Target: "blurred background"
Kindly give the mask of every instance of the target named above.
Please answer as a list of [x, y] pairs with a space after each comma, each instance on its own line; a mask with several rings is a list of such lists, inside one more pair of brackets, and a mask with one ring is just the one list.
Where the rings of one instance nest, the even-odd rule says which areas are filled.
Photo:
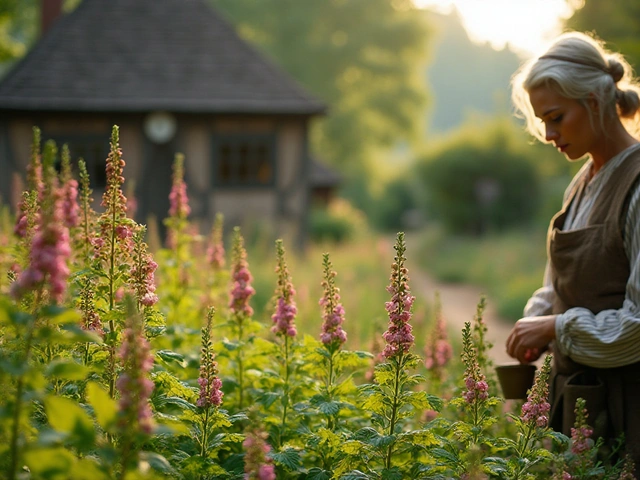
[[[524, 132], [521, 121], [512, 114], [509, 80], [522, 61], [540, 53], [551, 38], [566, 29], [589, 31], [606, 41], [609, 48], [624, 53], [635, 67], [640, 61], [640, 3], [635, 0], [304, 0], [207, 0], [207, 4], [233, 26], [237, 34], [327, 108], [308, 123], [308, 153], [318, 165], [316, 196], [310, 197], [303, 250], [313, 244], [332, 251], [345, 248], [352, 260], [359, 250], [372, 260], [371, 249], [402, 231], [407, 232], [414, 264], [442, 282], [459, 282], [481, 286], [504, 318], [517, 320], [528, 297], [540, 284], [545, 262], [545, 235], [548, 221], [559, 207], [564, 189], [581, 164], [570, 164], [552, 148], [537, 143]], [[42, 37], [42, 0], [0, 0], [0, 73], [7, 76]], [[262, 232], [272, 229], [256, 220], [244, 229], [249, 240], [259, 243]], [[65, 15], [80, 7], [83, 0], [65, 0], [60, 4]], [[365, 240], [365, 249], [353, 248]]]

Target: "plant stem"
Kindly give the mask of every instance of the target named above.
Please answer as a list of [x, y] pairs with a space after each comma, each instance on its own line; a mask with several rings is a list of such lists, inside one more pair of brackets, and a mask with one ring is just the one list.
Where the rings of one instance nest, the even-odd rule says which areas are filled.
[[279, 443], [282, 447], [282, 441], [283, 433], [286, 428], [286, 420], [289, 401], [289, 337], [285, 333], [284, 338], [284, 372], [283, 399], [283, 412], [282, 416]]
[[239, 344], [237, 360], [238, 364], [238, 386], [239, 392], [238, 405], [238, 409], [241, 410], [243, 409], [244, 397], [244, 387], [243, 383], [244, 379], [243, 351], [242, 340], [243, 342], [243, 319], [239, 314], [237, 318], [238, 330], [238, 342]]
[[[16, 402], [13, 414], [13, 419], [10, 444], [11, 460], [9, 472], [9, 480], [15, 480], [17, 472], [19, 459], [18, 444], [19, 428], [22, 405], [22, 397], [24, 386], [24, 375], [22, 372], [17, 379], [16, 394]], [[28, 364], [32, 345], [32, 341], [37, 317], [34, 315], [33, 321], [29, 327], [27, 334], [24, 358], [24, 362], [25, 368]], [[37, 307], [39, 300], [39, 295], [36, 294], [35, 303]]]
[[[393, 435], [395, 428], [397, 414], [399, 390], [400, 390], [400, 375], [401, 373], [404, 355], [401, 355], [397, 358], [395, 368], [394, 391], [392, 403], [392, 412], [389, 427], [389, 436]], [[391, 462], [393, 447], [393, 441], [388, 448], [385, 463], [385, 469], [391, 469]]]
[[210, 407], [206, 407], [202, 430], [203, 432], [201, 444], [201, 450], [200, 454], [203, 458], [205, 457], [208, 441], [208, 436], [209, 432], [208, 431], [209, 413]]
[[[114, 308], [114, 285], [115, 251], [116, 223], [116, 209], [112, 207], [113, 211], [112, 213], [110, 254], [109, 277], [109, 311], [112, 312]], [[109, 349], [109, 362], [111, 365], [115, 365], [115, 344], [116, 340], [115, 335], [115, 323], [112, 318], [109, 321], [110, 335], [112, 344]], [[110, 398], [115, 398], [115, 368], [110, 372], [109, 385]], [[112, 205], [115, 205], [115, 198], [112, 198]]]

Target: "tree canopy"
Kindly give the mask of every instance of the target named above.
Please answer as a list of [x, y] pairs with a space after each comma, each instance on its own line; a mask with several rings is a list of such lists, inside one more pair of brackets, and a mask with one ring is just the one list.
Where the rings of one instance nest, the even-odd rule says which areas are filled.
[[[583, 31], [592, 31], [600, 38], [606, 41], [609, 47], [625, 55], [636, 71], [640, 68], [640, 42], [638, 42], [638, 32], [640, 32], [640, 3], [636, 0], [587, 0], [582, 2], [582, 6], [575, 11], [572, 17], [567, 20], [566, 26], [571, 29]], [[567, 0], [574, 4], [577, 0]]]
[[314, 145], [319, 153], [335, 165], [361, 166], [371, 153], [421, 135], [427, 98], [424, 74], [429, 36], [427, 18], [423, 11], [417, 10], [409, 0], [315, 0], [311, 1], [289, 0], [210, 0], [213, 5], [223, 11], [238, 28], [243, 37], [264, 51], [308, 90], [329, 105], [328, 117], [318, 122], [313, 132]]

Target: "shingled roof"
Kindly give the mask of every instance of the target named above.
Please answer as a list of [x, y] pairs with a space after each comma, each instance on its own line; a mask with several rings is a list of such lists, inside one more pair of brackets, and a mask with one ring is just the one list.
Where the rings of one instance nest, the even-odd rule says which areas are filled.
[[201, 0], [83, 0], [77, 9], [59, 19], [27, 55], [0, 83], [0, 110], [112, 112], [143, 112], [157, 110], [198, 113], [295, 114], [310, 115], [324, 112], [325, 106], [306, 92], [286, 74], [253, 48], [238, 37], [233, 27]]

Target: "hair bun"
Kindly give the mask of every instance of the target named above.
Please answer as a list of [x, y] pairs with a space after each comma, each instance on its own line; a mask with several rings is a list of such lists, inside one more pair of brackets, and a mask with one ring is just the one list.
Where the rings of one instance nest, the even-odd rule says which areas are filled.
[[618, 60], [614, 58], [610, 58], [608, 62], [608, 67], [609, 73], [613, 79], [614, 83], [619, 82], [623, 77], [625, 72], [622, 64]]

